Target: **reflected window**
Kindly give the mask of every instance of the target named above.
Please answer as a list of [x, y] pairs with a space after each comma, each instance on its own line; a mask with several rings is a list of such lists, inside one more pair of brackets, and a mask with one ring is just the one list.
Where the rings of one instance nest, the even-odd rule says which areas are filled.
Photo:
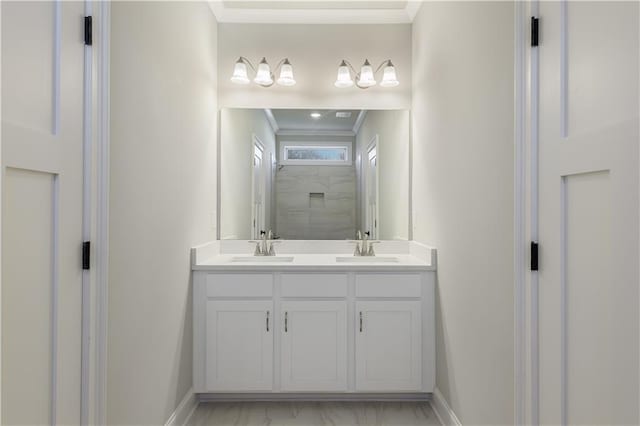
[[281, 164], [286, 164], [293, 165], [297, 164], [302, 165], [347, 165], [351, 164], [351, 144], [346, 143], [338, 145], [335, 144], [329, 145], [316, 144], [312, 145], [289, 143], [283, 143], [281, 147]]

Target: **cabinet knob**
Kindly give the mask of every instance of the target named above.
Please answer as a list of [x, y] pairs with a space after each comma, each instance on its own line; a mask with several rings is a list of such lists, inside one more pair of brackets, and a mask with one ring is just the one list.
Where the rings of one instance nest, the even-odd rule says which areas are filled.
[[285, 327], [285, 332], [288, 332], [288, 312], [285, 312], [285, 319], [284, 323]]
[[361, 310], [359, 313], [359, 330], [361, 334], [363, 330], [363, 314]]
[[268, 310], [266, 313], [266, 331], [269, 332], [269, 317], [270, 313]]

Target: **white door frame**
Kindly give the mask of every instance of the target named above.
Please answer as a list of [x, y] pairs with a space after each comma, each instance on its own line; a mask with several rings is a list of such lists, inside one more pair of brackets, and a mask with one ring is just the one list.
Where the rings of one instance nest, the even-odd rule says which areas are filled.
[[525, 420], [527, 383], [526, 379], [527, 341], [525, 330], [526, 326], [526, 283], [527, 279], [526, 266], [526, 238], [527, 230], [525, 209], [527, 203], [525, 202], [526, 186], [525, 147], [527, 138], [526, 133], [526, 63], [527, 59], [526, 46], [525, 19], [527, 7], [524, 2], [517, 1], [515, 5], [514, 26], [515, 32], [514, 36], [515, 44], [514, 61], [515, 83], [514, 164], [514, 276], [515, 280], [514, 293], [514, 319], [515, 323], [514, 350], [514, 399], [515, 403], [514, 412], [514, 425], [521, 425], [528, 424]]
[[538, 14], [538, 0], [515, 1], [514, 25], [515, 31], [514, 71], [515, 75], [514, 178], [514, 335], [514, 425], [538, 425], [538, 296], [537, 289], [538, 281], [537, 272], [530, 270], [530, 242], [538, 239], [538, 198], [537, 191], [538, 169], [538, 47], [530, 47], [530, 18]]
[[96, 99], [96, 150], [95, 157], [96, 163], [95, 230], [94, 246], [95, 250], [94, 264], [95, 268], [95, 289], [91, 302], [93, 308], [90, 329], [93, 334], [92, 345], [92, 361], [90, 370], [93, 382], [90, 386], [89, 423], [96, 425], [106, 425], [107, 341], [108, 300], [109, 228], [110, 130], [110, 14], [111, 6], [110, 1], [95, 1], [94, 26], [96, 73], [97, 88]]

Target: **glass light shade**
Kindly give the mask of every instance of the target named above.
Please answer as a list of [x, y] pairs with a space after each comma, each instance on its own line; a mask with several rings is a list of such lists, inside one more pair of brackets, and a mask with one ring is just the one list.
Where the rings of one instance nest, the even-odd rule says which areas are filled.
[[291, 64], [286, 59], [281, 68], [280, 76], [277, 81], [278, 84], [284, 86], [292, 86], [296, 84], [293, 74], [293, 69]]
[[247, 72], [247, 67], [245, 63], [240, 59], [235, 64], [233, 76], [231, 78], [231, 82], [238, 84], [249, 84], [250, 82]]
[[352, 87], [354, 83], [351, 77], [350, 71], [344, 60], [339, 67], [336, 81], [335, 86], [339, 88], [345, 88]]
[[368, 60], [367, 59], [361, 69], [360, 77], [358, 81], [358, 86], [361, 87], [366, 88], [374, 86], [377, 84], [374, 78], [373, 70]]
[[390, 62], [384, 69], [383, 78], [379, 86], [386, 87], [395, 87], [399, 85], [399, 81], [397, 79], [395, 68]]
[[259, 63], [256, 76], [254, 82], [261, 85], [266, 86], [273, 84], [273, 80], [271, 76], [270, 66], [269, 66], [264, 57], [260, 63]]

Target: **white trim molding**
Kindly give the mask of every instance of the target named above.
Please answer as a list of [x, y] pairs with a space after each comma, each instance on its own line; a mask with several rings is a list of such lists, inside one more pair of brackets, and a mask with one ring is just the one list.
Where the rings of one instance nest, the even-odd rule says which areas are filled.
[[440, 391], [436, 388], [433, 394], [433, 399], [431, 400], [431, 404], [432, 408], [438, 419], [443, 426], [461, 426], [462, 424], [453, 411]]
[[367, 112], [368, 111], [364, 109], [360, 111], [358, 116], [355, 122], [352, 130], [354, 135], [357, 135], [366, 117]]
[[186, 425], [198, 406], [199, 402], [194, 392], [193, 388], [190, 388], [185, 395], [178, 406], [166, 422], [164, 426], [182, 426]]
[[291, 402], [295, 401], [300, 402], [363, 402], [430, 402], [433, 394], [420, 392], [410, 393], [379, 393], [375, 392], [369, 393], [340, 393], [324, 392], [320, 393], [312, 392], [302, 392], [260, 393], [243, 392], [239, 393], [204, 393], [198, 394], [199, 401], [204, 403], [209, 402], [278, 402], [282, 401]]
[[350, 130], [343, 131], [333, 130], [335, 131], [329, 130], [280, 130], [276, 133], [278, 137], [279, 136], [330, 136], [345, 137], [349, 137], [356, 136], [354, 132]]
[[266, 109], [264, 110], [266, 118], [268, 121], [271, 127], [274, 134], [278, 134], [279, 128], [279, 126], [277, 122], [273, 113], [272, 109]]
[[95, 153], [96, 165], [96, 210], [95, 267], [95, 290], [93, 294], [95, 310], [92, 330], [95, 359], [92, 365], [93, 378], [94, 382], [92, 389], [92, 424], [99, 426], [107, 424], [106, 414], [107, 396], [107, 330], [108, 312], [109, 222], [110, 126], [110, 1], [100, 1], [96, 6], [97, 20], [98, 24], [94, 30], [97, 34], [96, 56], [97, 66], [97, 141]]
[[400, 24], [411, 23], [416, 15], [422, 3], [418, 0], [409, 0], [404, 7], [392, 8], [281, 8], [246, 8], [230, 6], [219, 0], [210, 0], [208, 4], [217, 21], [221, 23], [235, 23], [298, 24]]

